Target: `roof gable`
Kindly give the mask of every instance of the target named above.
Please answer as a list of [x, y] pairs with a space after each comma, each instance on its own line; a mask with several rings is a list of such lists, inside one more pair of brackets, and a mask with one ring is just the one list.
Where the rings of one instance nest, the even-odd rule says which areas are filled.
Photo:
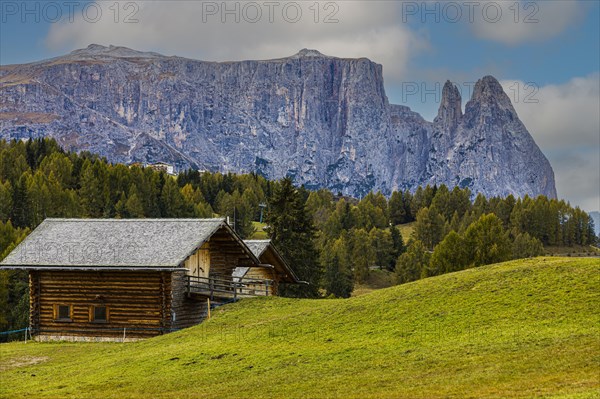
[[296, 275], [293, 270], [271, 242], [271, 240], [244, 240], [244, 242], [256, 257], [260, 259], [263, 255], [268, 259], [276, 260], [273, 265], [278, 272], [282, 273], [289, 282], [297, 283], [301, 282]]
[[244, 240], [244, 242], [256, 257], [259, 258], [264, 252], [271, 244], [271, 240]]
[[0, 263], [3, 266], [60, 266], [71, 267], [82, 266], [148, 268], [176, 268], [218, 230], [223, 227], [230, 230], [223, 219], [46, 219], [18, 246]]

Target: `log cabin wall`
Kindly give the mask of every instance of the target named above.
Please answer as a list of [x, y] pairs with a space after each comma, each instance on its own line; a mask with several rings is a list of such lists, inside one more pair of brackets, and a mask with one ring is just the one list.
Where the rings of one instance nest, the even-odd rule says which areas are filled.
[[[30, 321], [34, 333], [46, 338], [63, 339], [67, 337], [122, 337], [124, 327], [127, 338], [141, 338], [153, 336], [168, 332], [171, 326], [171, 272], [145, 271], [136, 272], [116, 271], [30, 271]], [[93, 306], [107, 307], [107, 322], [93, 320]], [[57, 320], [57, 305], [70, 305], [70, 320]]]
[[187, 296], [187, 283], [186, 272], [182, 271], [172, 273], [171, 304], [171, 328], [178, 329], [190, 327], [198, 324], [207, 317], [208, 309], [208, 302], [207, 298], [196, 297], [192, 298]]
[[29, 302], [30, 306], [29, 319], [29, 325], [33, 330], [33, 332], [39, 331], [40, 325], [40, 277], [39, 273], [30, 270], [29, 275], [29, 287], [30, 295]]
[[270, 250], [266, 250], [260, 257], [260, 261], [265, 264], [273, 265], [276, 269], [270, 269], [271, 277], [268, 277], [273, 280], [273, 295], [278, 295], [278, 289], [281, 279], [281, 274], [280, 276], [281, 270], [278, 269], [283, 268], [278, 257], [276, 257]]
[[209, 243], [210, 245], [210, 269], [209, 276], [217, 279], [232, 280], [232, 274], [234, 269], [238, 266], [256, 266], [241, 246], [224, 227], [211, 236]]
[[[269, 295], [277, 295], [277, 286], [274, 274], [274, 270], [270, 268], [260, 267], [253, 267], [248, 269], [248, 272], [244, 275], [244, 279], [248, 279], [273, 280], [273, 284], [269, 286]], [[264, 291], [266, 286], [261, 283], [256, 285], [248, 284], [249, 287], [258, 291]]]

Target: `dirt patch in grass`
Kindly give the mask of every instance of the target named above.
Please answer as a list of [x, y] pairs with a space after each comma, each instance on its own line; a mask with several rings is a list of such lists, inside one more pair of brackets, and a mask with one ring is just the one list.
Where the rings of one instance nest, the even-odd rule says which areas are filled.
[[46, 356], [22, 356], [24, 357], [14, 358], [9, 360], [5, 362], [0, 362], [0, 372], [2, 372], [11, 369], [20, 367], [24, 367], [34, 365], [46, 362], [49, 358]]

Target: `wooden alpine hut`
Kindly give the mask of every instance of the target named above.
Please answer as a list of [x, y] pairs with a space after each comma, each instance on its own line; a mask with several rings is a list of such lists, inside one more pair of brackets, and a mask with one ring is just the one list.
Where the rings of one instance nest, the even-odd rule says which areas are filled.
[[245, 240], [244, 242], [259, 260], [263, 264], [269, 265], [272, 267], [263, 268], [239, 267], [234, 270], [234, 277], [241, 278], [250, 288], [252, 281], [256, 281], [258, 287], [260, 287], [260, 282], [264, 280], [272, 281], [271, 290], [270, 295], [277, 295], [280, 284], [309, 284], [303, 281], [300, 281], [292, 269], [270, 241], [271, 240]]
[[[23, 269], [29, 271], [30, 305], [30, 329], [37, 339], [92, 340], [134, 339], [158, 335], [197, 324], [205, 318], [211, 303], [220, 303], [246, 297], [276, 294], [279, 281], [298, 282], [290, 268], [276, 263], [263, 263], [223, 219], [46, 219], [0, 263], [0, 269]], [[234, 271], [244, 269], [243, 276], [234, 276]]]

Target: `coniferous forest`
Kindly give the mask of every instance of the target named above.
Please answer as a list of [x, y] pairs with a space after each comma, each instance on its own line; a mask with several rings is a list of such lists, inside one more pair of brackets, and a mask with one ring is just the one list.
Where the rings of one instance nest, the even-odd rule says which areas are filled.
[[[545, 248], [597, 245], [592, 219], [584, 211], [561, 200], [523, 197], [487, 198], [481, 195], [474, 196], [468, 189], [431, 186], [420, 187], [413, 193], [406, 191], [395, 192], [388, 198], [380, 193], [371, 193], [359, 200], [345, 197], [327, 190], [309, 191], [302, 187], [295, 187], [289, 178], [272, 182], [256, 174], [238, 175], [203, 172], [189, 170], [172, 177], [161, 171], [138, 165], [111, 164], [94, 154], [66, 152], [52, 139], [38, 139], [27, 141], [0, 141], [0, 260], [4, 257], [40, 223], [48, 217], [99, 218], [169, 218], [226, 217], [244, 239], [255, 234], [255, 222], [263, 219], [267, 226], [265, 230], [300, 278], [311, 284], [282, 288], [284, 295], [300, 297], [350, 296], [356, 283], [364, 283], [374, 268], [392, 271], [397, 283], [404, 283], [423, 278], [507, 260], [542, 255]], [[0, 331], [25, 327], [28, 323], [28, 277], [25, 271], [0, 271]], [[413, 233], [404, 238], [398, 226], [412, 222]]]

